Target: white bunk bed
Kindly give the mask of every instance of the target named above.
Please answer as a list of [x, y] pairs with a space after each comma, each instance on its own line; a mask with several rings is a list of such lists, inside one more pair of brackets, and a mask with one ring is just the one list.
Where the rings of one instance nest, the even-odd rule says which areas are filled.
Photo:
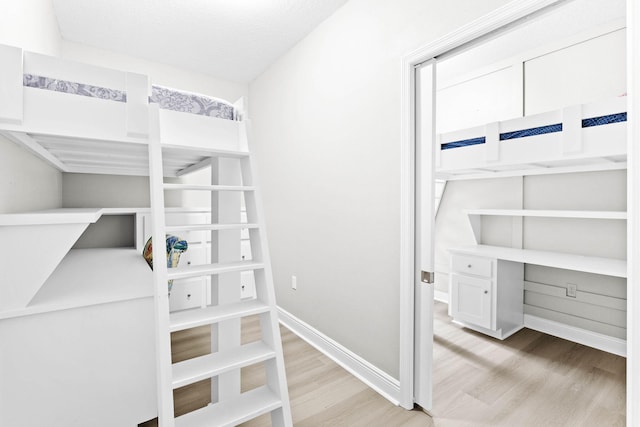
[[[152, 273], [139, 250], [147, 237], [141, 230], [145, 214], [149, 233], [149, 209], [124, 209], [120, 208], [66, 209], [0, 215], [0, 239], [14, 243], [3, 248], [0, 267], [4, 271], [0, 286], [0, 336], [4, 348], [0, 353], [0, 425], [77, 425], [132, 426], [158, 416], [159, 409], [156, 399], [156, 354]], [[48, 162], [62, 172], [150, 176], [149, 144], [155, 137], [161, 144], [164, 177], [179, 177], [211, 165], [212, 155], [242, 158], [248, 151], [240, 122], [242, 101], [235, 104], [205, 96], [151, 85], [148, 76], [102, 68], [23, 51], [18, 48], [0, 45], [0, 134]], [[80, 235], [103, 215], [139, 215], [136, 248], [71, 249]], [[67, 348], [48, 348], [54, 335], [67, 344]], [[28, 383], [33, 376], [35, 384], [50, 384], [33, 389]]]
[[596, 103], [579, 105], [548, 112], [438, 135], [439, 149], [436, 149], [436, 175], [442, 179], [469, 179], [528, 174], [617, 169], [626, 168], [626, 97], [618, 97]]
[[[536, 284], [527, 282], [524, 277], [524, 264], [589, 273], [625, 279], [627, 272], [626, 259], [534, 249], [523, 247], [523, 223], [526, 218], [544, 218], [558, 221], [583, 220], [625, 222], [627, 212], [605, 211], [510, 209], [466, 209], [476, 244], [450, 248], [450, 313], [459, 324], [502, 340], [526, 326], [620, 355], [626, 355], [626, 343], [623, 338], [609, 335], [602, 325], [592, 321], [593, 331], [524, 313], [523, 300], [524, 291], [555, 292], [554, 297], [576, 298], [576, 285], [565, 294], [561, 288], [540, 289]], [[436, 150], [436, 177], [448, 180], [498, 178], [503, 177], [626, 169], [626, 97], [617, 97], [597, 103], [574, 106], [550, 112], [438, 135]], [[490, 217], [511, 217], [509, 233], [513, 236], [511, 246], [483, 245], [482, 219]], [[623, 302], [611, 298], [608, 304], [618, 310], [627, 310]], [[577, 294], [578, 299], [590, 296]], [[600, 327], [603, 332], [593, 332]]]

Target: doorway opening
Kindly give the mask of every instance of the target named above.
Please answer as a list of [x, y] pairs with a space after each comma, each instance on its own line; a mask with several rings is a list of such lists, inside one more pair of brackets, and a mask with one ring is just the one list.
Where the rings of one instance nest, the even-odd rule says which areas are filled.
[[[462, 322], [466, 327], [439, 324], [439, 316], [446, 318], [452, 314], [449, 304], [453, 296], [451, 276], [458, 273], [449, 249], [460, 246], [481, 245], [542, 249], [550, 242], [552, 251], [565, 252], [586, 251], [586, 255], [603, 258], [626, 259], [626, 223], [618, 218], [593, 216], [569, 222], [565, 214], [531, 218], [522, 211], [626, 211], [626, 166], [620, 158], [611, 157], [609, 166], [576, 163], [536, 164], [524, 161], [515, 167], [491, 168], [469, 168], [466, 178], [449, 173], [439, 174], [447, 182], [435, 221], [435, 243], [434, 260], [436, 305], [434, 371], [438, 368], [438, 351], [462, 354], [472, 369], [463, 379], [467, 396], [484, 403], [495, 398], [496, 390], [509, 385], [487, 386], [488, 379], [480, 380], [476, 387], [469, 386], [469, 379], [483, 363], [497, 376], [519, 376], [520, 370], [510, 369], [500, 374], [500, 369], [510, 364], [499, 356], [491, 357], [481, 344], [449, 339], [446, 327], [452, 327], [464, 337], [500, 343], [498, 353], [522, 355], [536, 341], [548, 340], [546, 333], [558, 335], [579, 329], [613, 337], [613, 348], [598, 342], [587, 344], [613, 351], [626, 334], [626, 279], [610, 275], [545, 265], [538, 266], [522, 261], [522, 314], [530, 319], [539, 318], [550, 322], [529, 323], [530, 341], [518, 336], [500, 341], [513, 331], [504, 331], [491, 338], [489, 331], [497, 329], [496, 325], [475, 324], [462, 314]], [[544, 44], [538, 36], [530, 49], [523, 48], [521, 41], [509, 57], [508, 49], [496, 49], [502, 38], [497, 37], [463, 52], [439, 57], [437, 61], [435, 131], [438, 135], [459, 131], [461, 141], [468, 139], [461, 130], [539, 113], [555, 109], [564, 110], [570, 105], [596, 102], [600, 99], [623, 96], [626, 87], [624, 46], [620, 49], [619, 39], [625, 40], [623, 16], [599, 23], [586, 20], [584, 29], [560, 36], [554, 35]], [[617, 59], [605, 60], [587, 70], [607, 77], [604, 85], [587, 85], [591, 78], [578, 58], [594, 60], [600, 47], [605, 54], [617, 55]], [[490, 280], [473, 288], [473, 283], [461, 283], [465, 289], [471, 289], [459, 304], [463, 304], [485, 285], [495, 287], [496, 275], [505, 262], [496, 261], [489, 265]], [[624, 363], [617, 361], [592, 368], [615, 372], [624, 383]], [[451, 390], [440, 384], [434, 374], [434, 410], [437, 414], [439, 389], [451, 399]], [[597, 240], [614, 242], [604, 248], [584, 240], [585, 234], [602, 233]], [[575, 292], [597, 295], [598, 304], [578, 303]], [[577, 357], [575, 348], [585, 346], [565, 341], [569, 350], [557, 350], [557, 362], [567, 352]], [[551, 322], [569, 325], [565, 330], [546, 330]], [[562, 80], [564, 72], [569, 76], [562, 87], [554, 86], [549, 81]], [[622, 72], [621, 77], [613, 80], [610, 66]], [[563, 337], [584, 344], [584, 338], [568, 335]], [[453, 384], [455, 375], [442, 374], [448, 384]], [[601, 323], [607, 326], [574, 320], [571, 316]], [[558, 19], [558, 7], [548, 15], [551, 20]], [[471, 298], [472, 311], [483, 304]], [[481, 396], [483, 390], [493, 391], [493, 397]], [[598, 315], [590, 308], [581, 304], [597, 305]], [[565, 7], [588, 3], [574, 0]], [[435, 152], [436, 171], [442, 167]], [[607, 86], [614, 80], [623, 87]], [[512, 29], [506, 36], [512, 36], [520, 30]], [[461, 401], [453, 399], [450, 405], [454, 407]], [[471, 278], [486, 278], [477, 272]], [[489, 309], [498, 309], [495, 299]], [[502, 57], [488, 55], [490, 49]], [[452, 373], [462, 371], [448, 365]], [[593, 232], [603, 224], [604, 231]], [[569, 242], [556, 242], [561, 237]], [[529, 170], [522, 173], [524, 163]], [[511, 212], [498, 214], [498, 210]]]

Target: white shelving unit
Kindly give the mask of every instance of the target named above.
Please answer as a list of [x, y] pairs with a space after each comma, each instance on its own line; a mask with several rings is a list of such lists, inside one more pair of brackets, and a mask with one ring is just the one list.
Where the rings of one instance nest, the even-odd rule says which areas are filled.
[[[482, 216], [500, 216], [513, 218], [513, 230], [521, 235], [524, 218], [529, 217], [566, 219], [571, 220], [577, 219], [626, 221], [628, 213], [621, 211], [543, 210], [517, 209], [472, 209], [466, 210], [477, 244], [469, 246], [451, 248], [451, 313], [456, 321], [468, 327], [499, 339], [503, 339], [524, 326], [618, 354], [626, 355], [626, 342], [620, 339], [524, 314], [523, 310], [524, 288], [523, 274], [500, 274], [499, 266], [507, 262], [509, 266], [518, 265], [530, 264], [622, 278], [627, 278], [627, 260], [545, 250], [486, 245], [482, 244]], [[520, 324], [507, 323], [511, 328], [505, 333], [504, 326], [495, 320], [508, 315], [508, 319], [520, 319]], [[499, 300], [499, 295], [510, 295], [508, 299]], [[472, 307], [471, 313], [463, 307]], [[483, 264], [486, 268], [480, 269]]]
[[599, 211], [577, 210], [543, 210], [521, 209], [472, 209], [463, 211], [467, 214], [475, 237], [476, 243], [480, 244], [482, 240], [482, 216], [500, 216], [513, 218], [513, 225], [514, 229], [522, 229], [522, 219], [528, 217], [549, 218], [582, 219], [627, 220], [627, 213], [620, 211]]

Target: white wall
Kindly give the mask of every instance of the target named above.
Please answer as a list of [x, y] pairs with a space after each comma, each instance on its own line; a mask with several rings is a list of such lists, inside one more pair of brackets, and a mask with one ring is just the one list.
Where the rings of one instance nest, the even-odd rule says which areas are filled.
[[0, 43], [23, 48], [30, 51], [51, 55], [59, 55], [62, 41], [57, 22], [54, 15], [52, 0], [3, 0], [0, 4]]
[[0, 136], [0, 213], [9, 213], [62, 207], [62, 175], [59, 171], [12, 142]]
[[204, 74], [186, 70], [160, 63], [133, 57], [65, 40], [61, 47], [61, 54], [63, 58], [100, 66], [149, 75], [152, 83], [177, 89], [204, 94], [233, 102], [248, 94], [248, 85], [223, 80]]
[[[595, 38], [589, 39], [560, 50], [528, 60], [524, 65], [525, 83], [525, 114], [535, 114], [560, 108], [567, 105], [595, 102], [602, 98], [626, 95], [626, 29], [620, 29]], [[548, 70], [553, 70], [551, 76]]]
[[[38, 209], [61, 207], [61, 175], [58, 171], [6, 139], [0, 136], [0, 207], [0, 213], [7, 213]], [[36, 52], [54, 55], [60, 53], [61, 39], [50, 0], [31, 0], [27, 1], [0, 1], [0, 44], [16, 46]]]
[[[287, 311], [396, 378], [399, 370], [400, 136], [401, 57], [411, 51], [504, 4], [506, 0], [475, 1], [373, 0], [351, 0], [250, 84], [251, 115], [253, 119], [253, 134], [264, 198], [278, 304]], [[297, 275], [297, 291], [292, 291], [291, 275]]]

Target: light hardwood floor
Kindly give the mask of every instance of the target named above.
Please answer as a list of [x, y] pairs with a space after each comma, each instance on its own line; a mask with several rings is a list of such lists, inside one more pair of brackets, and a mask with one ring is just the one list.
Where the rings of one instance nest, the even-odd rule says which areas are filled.
[[521, 331], [504, 341], [496, 340], [453, 324], [447, 314], [447, 305], [435, 303], [434, 345], [434, 420], [436, 426], [518, 426], [522, 427], [557, 426], [625, 426], [625, 391], [626, 359], [581, 345], [527, 329]]
[[[420, 426], [456, 427], [473, 426], [520, 427], [567, 426], [625, 426], [625, 359], [571, 342], [526, 329], [501, 342], [453, 324], [447, 314], [447, 305], [436, 302], [434, 345], [434, 396], [433, 419], [419, 410], [407, 411], [393, 405], [285, 328], [281, 328], [294, 425], [302, 427], [331, 426], [367, 427]], [[174, 335], [174, 360], [180, 360], [204, 352], [209, 347], [209, 333], [205, 327], [189, 333]], [[210, 396], [208, 381], [175, 391], [176, 414], [184, 413], [206, 404]], [[264, 383], [264, 369], [259, 365], [242, 370], [243, 391]], [[259, 324], [255, 318], [243, 321], [243, 342], [259, 339]], [[242, 425], [246, 427], [271, 426], [269, 416], [264, 416]]]

